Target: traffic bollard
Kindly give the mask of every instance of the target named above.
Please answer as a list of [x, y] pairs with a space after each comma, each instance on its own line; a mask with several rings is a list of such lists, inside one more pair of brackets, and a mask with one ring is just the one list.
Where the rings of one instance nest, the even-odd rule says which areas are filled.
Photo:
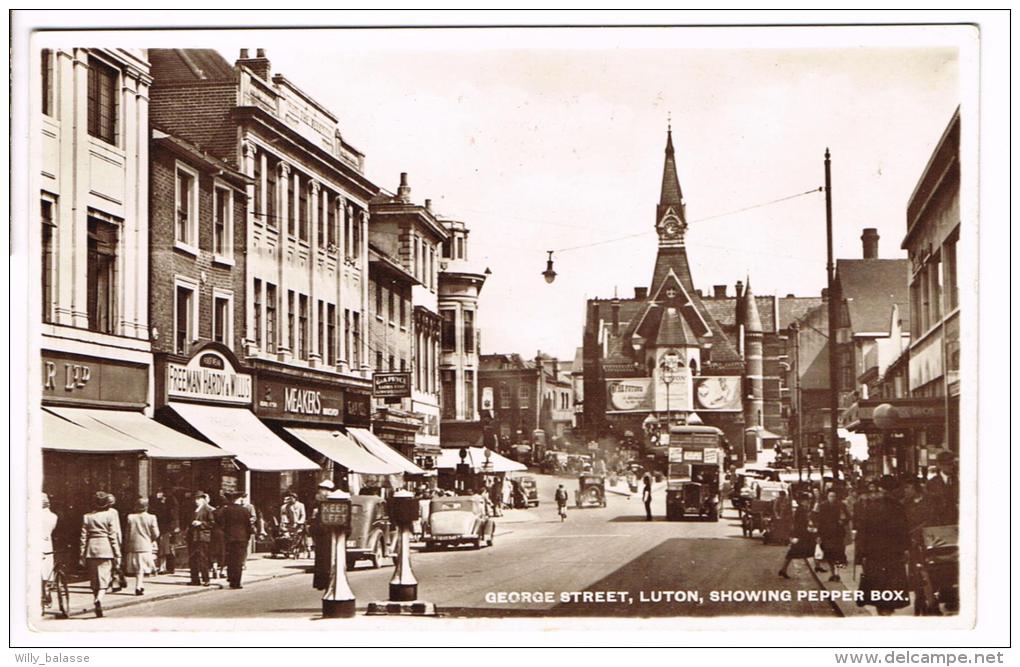
[[398, 545], [395, 561], [394, 573], [389, 583], [389, 600], [396, 602], [405, 602], [417, 600], [418, 584], [412, 569], [410, 559], [410, 552], [411, 532], [414, 521], [418, 518], [419, 510], [418, 501], [410, 491], [402, 490], [395, 493], [392, 499], [392, 509], [391, 516], [398, 529]]
[[333, 557], [331, 565], [330, 580], [322, 599], [322, 613], [324, 618], [345, 618], [354, 617], [356, 613], [356, 600], [346, 575], [346, 541], [351, 521], [351, 502], [349, 493], [337, 489], [321, 502], [320, 515], [322, 526], [330, 528], [332, 537]]

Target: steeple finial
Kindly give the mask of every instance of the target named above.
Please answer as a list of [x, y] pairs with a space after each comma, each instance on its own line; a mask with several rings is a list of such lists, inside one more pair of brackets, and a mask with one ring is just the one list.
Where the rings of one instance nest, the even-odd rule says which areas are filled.
[[668, 134], [671, 134], [671, 111], [667, 111], [667, 128]]

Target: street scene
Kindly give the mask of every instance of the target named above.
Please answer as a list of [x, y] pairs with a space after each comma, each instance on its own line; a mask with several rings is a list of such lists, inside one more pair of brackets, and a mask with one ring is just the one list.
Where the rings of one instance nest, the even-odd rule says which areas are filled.
[[960, 91], [955, 48], [854, 49], [624, 49], [461, 53], [339, 50], [316, 36], [307, 45], [279, 39], [269, 48], [85, 47], [48, 41], [33, 53], [33, 232], [40, 329], [28, 458], [41, 475], [29, 518], [31, 626], [39, 632], [179, 628], [277, 619], [323, 630], [352, 617], [413, 617], [422, 624], [474, 618], [939, 617], [961, 615], [960, 468], [973, 454], [961, 432], [961, 325], [972, 296], [962, 277], [976, 223], [962, 204], [961, 135], [970, 119]]

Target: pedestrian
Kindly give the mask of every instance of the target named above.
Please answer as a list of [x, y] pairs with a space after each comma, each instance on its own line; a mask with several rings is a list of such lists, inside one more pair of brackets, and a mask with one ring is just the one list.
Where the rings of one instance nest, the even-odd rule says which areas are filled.
[[210, 507], [216, 520], [212, 528], [211, 539], [209, 547], [209, 558], [211, 565], [211, 578], [218, 579], [225, 577], [225, 570], [226, 560], [224, 535], [221, 524], [222, 511], [230, 504], [227, 499], [222, 489], [218, 493], [217, 504]]
[[815, 522], [823, 559], [827, 561], [831, 572], [829, 581], [834, 582], [842, 580], [836, 569], [847, 565], [846, 546], [846, 528], [850, 518], [845, 506], [838, 498], [838, 494], [834, 488], [830, 488], [826, 495], [826, 499], [820, 503], [815, 513]]
[[149, 512], [156, 517], [159, 534], [157, 554], [157, 573], [173, 573], [176, 568], [176, 561], [174, 549], [174, 541], [179, 531], [179, 504], [175, 497], [167, 495], [164, 490], [159, 489], [149, 501]]
[[811, 531], [810, 519], [811, 515], [812, 496], [808, 493], [802, 493], [798, 498], [797, 504], [794, 510], [791, 534], [790, 545], [786, 554], [784, 563], [778, 574], [783, 578], [790, 579], [787, 572], [790, 562], [795, 559], [805, 559], [814, 557], [816, 545], [815, 535]]
[[41, 577], [47, 606], [51, 603], [49, 591], [46, 584], [52, 575], [54, 564], [53, 532], [58, 522], [58, 517], [50, 508], [50, 500], [48, 494], [42, 493], [42, 512], [41, 516], [42, 530], [42, 554]]
[[112, 592], [117, 592], [127, 587], [126, 577], [123, 570], [123, 564], [121, 556], [123, 553], [123, 528], [119, 511], [116, 507], [116, 498], [114, 494], [109, 493], [110, 510], [115, 518], [116, 535], [116, 539], [118, 543], [118, 551], [120, 555], [114, 560], [111, 581], [111, 588]]
[[908, 528], [908, 532], [912, 537], [922, 528], [926, 525], [928, 508], [925, 502], [924, 487], [920, 481], [914, 478], [903, 485], [903, 502]]
[[772, 514], [772, 520], [770, 528], [770, 542], [778, 544], [787, 544], [790, 539], [792, 527], [792, 518], [793, 514], [792, 503], [786, 491], [781, 489], [773, 505]]
[[242, 575], [247, 555], [248, 544], [253, 531], [249, 510], [244, 506], [241, 494], [231, 493], [226, 498], [228, 502], [220, 508], [218, 522], [221, 527], [225, 546], [226, 570], [230, 589], [242, 589]]
[[937, 465], [935, 474], [926, 484], [925, 495], [928, 512], [927, 526], [958, 525], [959, 484], [956, 474], [956, 457], [950, 450], [943, 450], [938, 453], [936, 461]]
[[127, 537], [124, 547], [126, 573], [135, 575], [135, 596], [144, 595], [144, 575], [156, 572], [154, 552], [158, 550], [158, 541], [160, 534], [157, 518], [148, 511], [149, 503], [148, 498], [140, 497], [137, 502], [136, 512], [128, 515], [127, 520]]
[[92, 511], [83, 516], [80, 540], [80, 562], [87, 569], [91, 588], [94, 598], [94, 607], [97, 618], [103, 616], [102, 601], [111, 583], [113, 572], [114, 562], [120, 559], [121, 553], [119, 536], [120, 532], [117, 514], [111, 511], [112, 505], [110, 494], [100, 491], [94, 495]]
[[314, 547], [313, 588], [317, 590], [324, 590], [328, 587], [333, 557], [332, 530], [322, 524], [321, 515], [322, 504], [335, 489], [335, 484], [331, 480], [325, 479], [318, 484], [315, 498], [316, 504], [313, 508], [310, 524], [311, 535]]
[[644, 504], [646, 516], [646, 521], [652, 521], [652, 512], [651, 508], [652, 500], [652, 480], [650, 475], [646, 473], [643, 479], [644, 485], [642, 493], [642, 500]]
[[859, 590], [862, 594], [857, 601], [857, 606], [874, 605], [879, 615], [890, 615], [897, 609], [909, 605], [909, 588], [906, 573], [907, 553], [909, 548], [908, 527], [906, 513], [902, 504], [895, 496], [898, 486], [896, 478], [890, 475], [884, 475], [879, 482], [880, 493], [878, 497], [868, 502], [858, 530], [856, 545], [856, 559], [862, 563], [863, 569]]
[[203, 491], [197, 491], [194, 495], [194, 507], [189, 523], [187, 536], [189, 559], [190, 580], [189, 585], [194, 586], [209, 586], [209, 548], [212, 538], [212, 528], [215, 523], [215, 517], [208, 503], [208, 497]]

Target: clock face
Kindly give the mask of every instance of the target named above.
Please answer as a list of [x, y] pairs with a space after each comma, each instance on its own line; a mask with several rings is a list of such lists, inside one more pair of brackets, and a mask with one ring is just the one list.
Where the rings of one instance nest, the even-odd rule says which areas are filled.
[[672, 239], [679, 238], [681, 231], [681, 227], [677, 220], [673, 219], [669, 219], [664, 224], [662, 228], [662, 233], [664, 237]]

